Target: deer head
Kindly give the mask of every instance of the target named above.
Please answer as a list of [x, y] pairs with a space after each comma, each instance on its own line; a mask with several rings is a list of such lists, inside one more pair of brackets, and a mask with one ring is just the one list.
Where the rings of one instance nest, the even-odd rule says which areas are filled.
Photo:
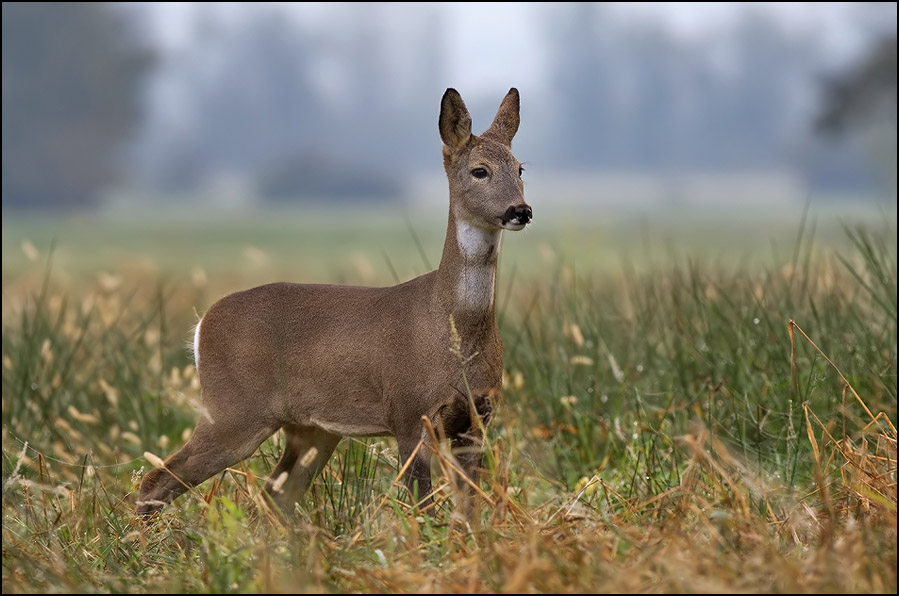
[[449, 180], [452, 213], [457, 221], [486, 230], [521, 230], [530, 222], [532, 215], [531, 207], [525, 203], [521, 163], [511, 154], [511, 142], [519, 127], [519, 93], [514, 87], [506, 95], [490, 127], [480, 137], [471, 133], [471, 118], [463, 100], [455, 89], [448, 88], [443, 96], [439, 120], [439, 131], [444, 144], [443, 152], [445, 169]]

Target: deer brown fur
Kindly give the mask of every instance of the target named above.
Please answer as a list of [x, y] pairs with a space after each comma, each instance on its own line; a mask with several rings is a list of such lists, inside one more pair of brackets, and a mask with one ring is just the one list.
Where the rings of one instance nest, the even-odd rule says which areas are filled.
[[[513, 87], [505, 97], [491, 126], [480, 137], [471, 134], [471, 117], [458, 91], [448, 88], [442, 99], [439, 121], [450, 199], [447, 234], [439, 269], [392, 287], [368, 287], [275, 283], [228, 295], [211, 306], [197, 326], [195, 349], [204, 410], [189, 441], [160, 467], [149, 472], [142, 482], [137, 512], [145, 516], [156, 512], [183, 492], [251, 455], [266, 438], [284, 428], [285, 447], [266, 487], [280, 509], [289, 511], [324, 466], [343, 436], [395, 436], [403, 462], [415, 454], [403, 480], [428, 505], [431, 490], [430, 449], [418, 445], [428, 441], [421, 417], [427, 417], [447, 435], [465, 472], [476, 480], [482, 457], [481, 418], [485, 423], [492, 409], [491, 397], [500, 389], [503, 366], [503, 348], [494, 313], [496, 265], [502, 229], [520, 230], [531, 220], [531, 209], [524, 200], [521, 165], [509, 151], [519, 124], [519, 94]], [[461, 344], [454, 350], [451, 319]]]

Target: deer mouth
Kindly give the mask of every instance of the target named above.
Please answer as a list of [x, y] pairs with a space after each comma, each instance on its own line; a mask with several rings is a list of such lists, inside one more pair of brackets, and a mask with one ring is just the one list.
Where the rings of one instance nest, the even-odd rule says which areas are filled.
[[524, 228], [532, 219], [532, 210], [530, 206], [526, 205], [510, 206], [503, 215], [499, 217], [502, 228], [513, 231], [518, 231]]

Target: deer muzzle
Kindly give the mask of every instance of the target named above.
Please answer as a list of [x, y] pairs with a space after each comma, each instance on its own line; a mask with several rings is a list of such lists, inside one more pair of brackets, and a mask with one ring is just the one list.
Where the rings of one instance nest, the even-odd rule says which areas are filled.
[[532, 210], [530, 206], [526, 204], [510, 206], [500, 218], [502, 228], [515, 231], [523, 229], [532, 219]]

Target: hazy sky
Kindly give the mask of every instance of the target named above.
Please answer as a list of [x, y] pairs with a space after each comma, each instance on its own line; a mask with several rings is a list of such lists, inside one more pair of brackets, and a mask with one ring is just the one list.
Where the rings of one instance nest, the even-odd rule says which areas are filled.
[[[543, 23], [559, 5], [546, 3], [385, 3], [376, 13], [380, 20], [377, 26], [396, 33], [397, 39], [414, 37], [416, 30], [422, 31], [428, 19], [437, 19], [445, 26], [444, 49], [448, 58], [447, 77], [452, 85], [476, 93], [517, 85], [524, 87], [542, 80], [544, 56], [540, 54], [541, 43], [536, 43], [544, 34]], [[607, 7], [626, 19], [659, 22], [685, 39], [719, 33], [733, 23], [747, 10], [762, 10], [775, 16], [787, 30], [822, 41], [835, 55], [848, 59], [860, 47], [872, 27], [891, 27], [895, 30], [895, 3], [884, 3], [892, 7], [893, 19], [881, 19], [880, 23], [862, 23], [852, 16], [853, 2], [788, 3], [664, 2], [660, 3], [612, 2]], [[345, 3], [266, 3], [222, 3], [204, 7], [216, 12], [224, 22], [241, 19], [249, 11], [261, 10], [260, 4], [267, 5], [319, 30], [339, 31], [347, 22], [346, 16], [360, 7]], [[196, 7], [194, 3], [145, 3], [143, 7], [148, 11], [151, 35], [165, 48], [176, 50], [190, 42]]]

